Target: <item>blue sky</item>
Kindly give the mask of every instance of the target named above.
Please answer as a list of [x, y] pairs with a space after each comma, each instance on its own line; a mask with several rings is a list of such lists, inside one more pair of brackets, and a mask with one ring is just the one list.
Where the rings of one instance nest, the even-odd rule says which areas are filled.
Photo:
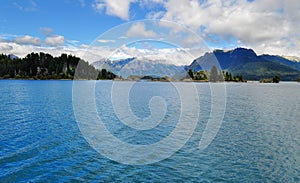
[[[22, 35], [29, 35], [43, 39], [45, 36], [41, 33], [41, 28], [51, 28], [54, 34], [64, 35], [67, 39], [80, 41], [83, 44], [90, 44], [96, 37], [112, 28], [128, 21], [116, 16], [98, 12], [93, 6], [96, 2], [92, 0], [53, 0], [49, 1], [41, 0], [17, 0], [13, 1], [1, 1], [0, 14], [1, 27], [0, 32], [1, 34]], [[130, 21], [145, 19], [147, 11], [138, 4], [140, 3], [134, 3], [130, 8], [131, 10]]]
[[48, 1], [41, 0], [39, 1], [28, 1], [25, 0], [21, 1], [7, 1], [1, 2], [1, 8], [0, 12], [1, 22], [1, 28], [0, 32], [3, 34], [22, 35], [29, 35], [42, 38], [45, 38], [40, 29], [44, 27], [53, 29], [54, 34], [64, 35], [68, 39], [77, 40], [83, 43], [87, 44], [94, 40], [98, 35], [111, 28], [124, 22], [120, 18], [112, 16], [107, 16], [104, 14], [98, 13], [93, 10], [92, 6], [89, 6], [87, 0], [83, 6], [79, 1], [54, 0]]
[[[178, 58], [178, 65], [188, 61], [179, 62], [183, 59], [182, 51], [176, 52], [177, 48], [183, 48], [196, 58], [208, 50], [219, 49], [232, 49], [236, 47], [246, 47], [254, 49], [258, 54], [265, 53], [283, 55], [299, 56], [298, 50], [300, 39], [299, 33], [300, 11], [300, 3], [296, 0], [207, 0], [96, 0], [5, 0], [0, 2], [0, 53], [12, 53], [22, 57], [32, 51], [38, 52], [43, 51], [58, 55], [64, 52], [80, 56], [89, 61], [94, 61], [111, 52], [116, 48], [122, 47], [122, 51], [116, 57], [140, 56], [146, 53], [150, 55], [164, 54], [166, 58], [172, 55]], [[145, 19], [155, 19], [155, 22], [143, 21]], [[152, 50], [151, 54], [144, 49]], [[87, 46], [91, 46], [87, 54]], [[132, 43], [136, 41], [140, 42], [138, 44]], [[170, 21], [169, 24], [163, 21]]]

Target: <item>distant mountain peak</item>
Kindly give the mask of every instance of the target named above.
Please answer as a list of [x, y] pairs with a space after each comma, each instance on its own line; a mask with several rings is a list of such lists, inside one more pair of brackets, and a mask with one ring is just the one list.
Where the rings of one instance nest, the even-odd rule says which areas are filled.
[[131, 75], [148, 76], [157, 76], [162, 77], [166, 76], [173, 77], [173, 76], [183, 72], [185, 68], [184, 66], [177, 66], [173, 64], [168, 64], [166, 60], [153, 59], [147, 58], [143, 58], [131, 57], [133, 58], [129, 58], [111, 61], [100, 61], [92, 63], [93, 66], [98, 69], [106, 69], [112, 72], [125, 78], [126, 78]]
[[238, 47], [234, 49], [225, 50], [221, 49], [216, 49], [212, 52], [215, 53], [229, 53], [227, 52], [236, 53], [241, 52], [245, 53], [247, 52], [253, 54], [257, 55], [256, 54], [254, 50], [249, 48]]
[[296, 79], [300, 73], [300, 62], [297, 62], [298, 59], [294, 57], [285, 57], [270, 55], [257, 55], [253, 49], [243, 48], [237, 48], [229, 51], [219, 50], [214, 50], [213, 52], [207, 53], [200, 57], [194, 60], [188, 68], [196, 71], [203, 70], [210, 70], [213, 65], [221, 67], [218, 69], [229, 71], [234, 74], [242, 74], [245, 79], [254, 80], [258, 80], [262, 78], [274, 77], [276, 75], [280, 76], [284, 80], [296, 80]]
[[295, 56], [280, 56], [282, 57], [289, 60], [296, 62], [300, 62], [300, 58]]
[[19, 59], [19, 57], [13, 54], [10, 54], [8, 55], [11, 60]]
[[253, 49], [251, 49], [239, 47], [240, 48], [237, 48], [233, 50], [232, 51], [233, 54], [245, 54], [250, 55], [257, 56], [257, 55]]

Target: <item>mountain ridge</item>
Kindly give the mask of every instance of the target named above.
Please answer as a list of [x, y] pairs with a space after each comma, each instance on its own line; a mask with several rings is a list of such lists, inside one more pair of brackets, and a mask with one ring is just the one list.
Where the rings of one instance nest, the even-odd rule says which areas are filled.
[[165, 63], [170, 63], [162, 60], [152, 60], [145, 58], [139, 58], [135, 57], [111, 61], [107, 59], [92, 63], [95, 68], [100, 69], [104, 68], [117, 74], [125, 78], [131, 75], [148, 75], [160, 77], [166, 76], [170, 77], [179, 76], [184, 77], [183, 73], [190, 69], [194, 71], [206, 70], [208, 71], [215, 65], [221, 70], [228, 71], [235, 75], [242, 74], [246, 80], [259, 80], [265, 78], [271, 78], [277, 75], [283, 80], [291, 81], [290, 80], [296, 81], [300, 73], [300, 63], [286, 58], [282, 56], [265, 54], [259, 55], [252, 49], [244, 48], [239, 47], [231, 50], [223, 50], [217, 49], [211, 52], [208, 52], [203, 55], [195, 59], [188, 65], [179, 66]]
[[[282, 80], [291, 81], [295, 81], [298, 79], [300, 72], [300, 62], [295, 61], [296, 57], [287, 57], [267, 54], [257, 55], [254, 50], [245, 48], [236, 48], [231, 50], [215, 50], [211, 52], [208, 52], [192, 61], [191, 64], [178, 66], [179, 65], [169, 64], [172, 59], [164, 60], [155, 60], [143, 57], [143, 58], [134, 57], [112, 61], [108, 59], [103, 59], [97, 62], [91, 63], [93, 67], [100, 70], [105, 69], [125, 78], [132, 75], [149, 76], [160, 77], [169, 76], [167, 77], [178, 79], [186, 77], [187, 71], [191, 69], [193, 71], [199, 71], [201, 70], [210, 71], [213, 66], [216, 65], [218, 70], [228, 71], [234, 75], [243, 75], [244, 79], [249, 80], [258, 80], [266, 78], [272, 78], [275, 76], [279, 76]], [[9, 62], [17, 67], [19, 67], [26, 62], [31, 63], [35, 63], [37, 59], [35, 58], [40, 55], [42, 57], [40, 61], [42, 66], [35, 64], [37, 67], [31, 66], [27, 68], [26, 73], [33, 71], [38, 72], [43, 66], [46, 56], [52, 59], [51, 55], [43, 53], [37, 54], [33, 53], [22, 59], [12, 54], [6, 55], [8, 56], [2, 54], [3, 60], [2, 66], [0, 68], [6, 75], [18, 75], [20, 69], [9, 70], [6, 66], [10, 65], [5, 63], [7, 57]], [[73, 58], [73, 56], [66, 56], [66, 54], [62, 54], [64, 59], [59, 59], [55, 58], [59, 68], [64, 67], [65, 63], [61, 64], [66, 58]], [[51, 73], [57, 70], [52, 71], [53, 67], [46, 69], [45, 73]], [[77, 61], [81, 59], [76, 57]], [[294, 60], [289, 60], [288, 58], [292, 58]]]
[[126, 78], [131, 75], [135, 75], [146, 76], [146, 75], [158, 77], [162, 77], [166, 76], [170, 77], [174, 77], [180, 73], [185, 72], [185, 66], [177, 66], [173, 64], [169, 64], [163, 63], [165, 61], [161, 60], [152, 60], [145, 58], [141, 58], [133, 57], [131, 58], [123, 59], [112, 61], [108, 60], [100, 61], [95, 62], [90, 65], [94, 66], [97, 69], [102, 69], [104, 68], [125, 78]]
[[259, 80], [263, 78], [270, 78], [276, 75], [280, 77], [284, 80], [297, 80], [298, 76], [300, 72], [300, 63], [292, 61], [282, 57], [278, 56], [265, 54], [261, 55], [257, 55], [254, 50], [250, 49], [242, 48], [237, 48], [232, 50], [227, 51], [219, 50], [215, 50], [209, 53], [206, 53], [202, 56], [197, 58], [190, 64], [188, 68], [196, 71], [203, 70], [207, 70], [212, 67], [212, 63], [216, 63], [220, 71], [221, 70], [225, 70], [233, 73], [234, 74], [242, 74], [246, 80]]

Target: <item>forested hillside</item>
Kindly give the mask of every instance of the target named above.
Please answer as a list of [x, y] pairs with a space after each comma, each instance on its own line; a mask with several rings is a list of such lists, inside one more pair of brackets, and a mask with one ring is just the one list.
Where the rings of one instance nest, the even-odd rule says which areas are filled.
[[[75, 56], [64, 54], [62, 54], [58, 57], [54, 57], [49, 54], [40, 52], [42, 53], [32, 53], [23, 58], [12, 57], [11, 55], [0, 54], [0, 78], [6, 79], [10, 78], [21, 79], [73, 79], [75, 74], [75, 69], [77, 73], [77, 79], [112, 79], [116, 77], [116, 75], [104, 69], [100, 71], [96, 69], [88, 63]], [[80, 69], [76, 70], [79, 63], [80, 65]]]

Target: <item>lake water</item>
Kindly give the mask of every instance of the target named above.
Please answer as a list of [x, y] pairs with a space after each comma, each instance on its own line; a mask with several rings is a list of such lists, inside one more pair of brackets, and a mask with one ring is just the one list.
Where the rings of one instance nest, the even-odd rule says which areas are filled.
[[[192, 111], [185, 117], [187, 122], [195, 120], [193, 97], [199, 98], [199, 113], [195, 129], [183, 147], [167, 158], [151, 164], [137, 165], [120, 163], [98, 152], [96, 147], [92, 147], [77, 122], [75, 116], [80, 114], [75, 112], [72, 94], [73, 81], [38, 81], [0, 80], [0, 182], [64, 182], [69, 181], [122, 182], [163, 182], [167, 181], [178, 182], [186, 181], [191, 182], [300, 182], [300, 83], [263, 84], [255, 83], [226, 83], [226, 106], [223, 121], [217, 134], [207, 148], [199, 149], [199, 143], [209, 119], [212, 107], [211, 92], [211, 86], [207, 83], [181, 83], [180, 85], [187, 88], [191, 85], [196, 85], [198, 96], [186, 96], [192, 106], [185, 106], [186, 112]], [[145, 146], [156, 143], [171, 134], [178, 124], [183, 99], [173, 85], [169, 83], [153, 82], [138, 82], [132, 85], [128, 101], [132, 114], [141, 119], [151, 115], [148, 103], [152, 97], [157, 96], [164, 99], [164, 105], [154, 105], [153, 109], [159, 108], [156, 112], [167, 110], [160, 124], [154, 124], [153, 129], [139, 130], [122, 124], [114, 110], [121, 110], [114, 107], [112, 100], [112, 81], [82, 81], [77, 85], [86, 88], [95, 86], [95, 100], [97, 113], [111, 134], [129, 144]], [[104, 139], [98, 139], [100, 145], [108, 141]], [[89, 93], [83, 94], [81, 98], [87, 97], [88, 104]], [[122, 96], [122, 91], [120, 87], [117, 92]], [[170, 150], [164, 147], [164, 152]]]

